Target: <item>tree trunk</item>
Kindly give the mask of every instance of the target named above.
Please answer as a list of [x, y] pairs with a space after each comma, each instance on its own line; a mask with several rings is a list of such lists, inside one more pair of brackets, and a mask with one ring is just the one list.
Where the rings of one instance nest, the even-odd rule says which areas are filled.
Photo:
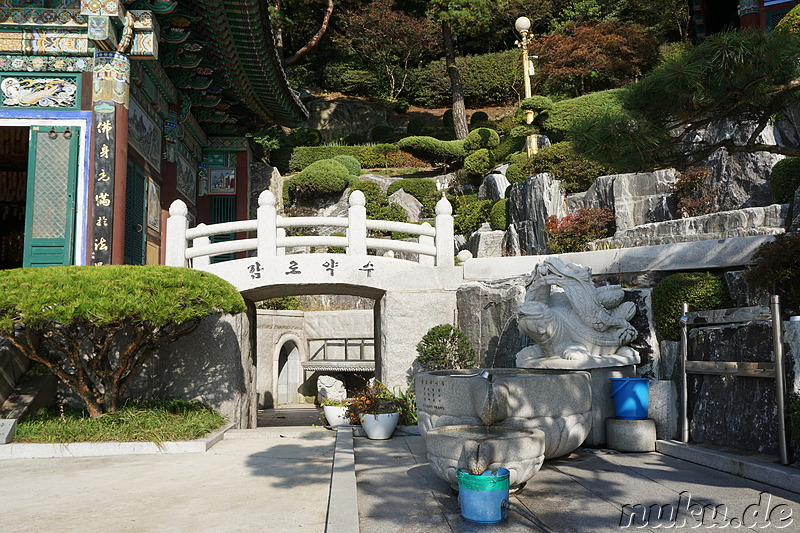
[[457, 139], [465, 139], [468, 133], [468, 129], [462, 84], [459, 72], [455, 62], [455, 56], [450, 24], [446, 20], [442, 22], [442, 30], [445, 44], [446, 62], [447, 71], [451, 81], [452, 97], [452, 106], [455, 135]]

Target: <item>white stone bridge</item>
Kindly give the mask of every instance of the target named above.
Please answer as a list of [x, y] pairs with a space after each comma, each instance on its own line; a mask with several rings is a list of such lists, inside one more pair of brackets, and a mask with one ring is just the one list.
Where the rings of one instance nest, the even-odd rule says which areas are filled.
[[[348, 217], [282, 217], [277, 214], [275, 197], [269, 190], [260, 194], [256, 220], [237, 221], [189, 228], [186, 205], [178, 199], [172, 204], [167, 225], [166, 248], [166, 265], [183, 266], [210, 272], [230, 282], [248, 300], [254, 302], [282, 296], [317, 294], [347, 294], [374, 299], [376, 374], [390, 385], [406, 385], [406, 374], [416, 357], [416, 345], [429, 328], [442, 323], [456, 323], [456, 290], [463, 279], [463, 269], [454, 265], [454, 249], [452, 207], [445, 198], [437, 203], [434, 227], [428, 223], [416, 224], [367, 219], [364, 194], [357, 190], [350, 195]], [[321, 226], [343, 229], [347, 236], [287, 236], [287, 231], [296, 228]], [[299, 247], [342, 247], [346, 253], [286, 253], [286, 249]], [[413, 241], [369, 237], [369, 231], [401, 232], [412, 236]], [[212, 235], [237, 233], [237, 240], [211, 243]], [[211, 257], [231, 253], [246, 256], [212, 264]], [[405, 256], [417, 257], [416, 261], [394, 258], [401, 253]], [[367, 251], [383, 252], [383, 256], [369, 255]]]

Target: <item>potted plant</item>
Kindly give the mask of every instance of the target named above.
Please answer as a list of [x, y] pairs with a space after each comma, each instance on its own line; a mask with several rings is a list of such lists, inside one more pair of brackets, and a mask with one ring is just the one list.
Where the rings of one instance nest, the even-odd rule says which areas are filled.
[[347, 413], [348, 406], [350, 399], [345, 399], [341, 400], [337, 399], [326, 398], [321, 404], [322, 405], [324, 414], [329, 426], [350, 425], [350, 419]]
[[400, 413], [394, 395], [381, 383], [373, 379], [368, 382], [366, 388], [353, 398], [348, 408], [348, 412], [351, 417], [357, 417], [369, 439], [384, 440], [390, 438], [398, 422]]

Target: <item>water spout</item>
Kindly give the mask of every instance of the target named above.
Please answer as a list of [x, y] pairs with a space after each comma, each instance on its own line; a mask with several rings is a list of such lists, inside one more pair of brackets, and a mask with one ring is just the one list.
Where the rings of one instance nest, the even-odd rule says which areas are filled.
[[477, 377], [481, 377], [491, 381], [491, 375], [487, 370], [483, 370], [473, 374], [452, 374], [448, 377], [466, 378]]

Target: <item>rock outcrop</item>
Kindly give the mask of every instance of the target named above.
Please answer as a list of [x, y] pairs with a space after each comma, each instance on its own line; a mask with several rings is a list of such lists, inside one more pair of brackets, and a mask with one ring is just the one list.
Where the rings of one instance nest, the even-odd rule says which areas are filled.
[[546, 222], [549, 216], [563, 217], [566, 213], [564, 195], [561, 185], [561, 181], [554, 178], [552, 174], [544, 173], [513, 184], [509, 198], [509, 222], [515, 225], [519, 237], [520, 249], [524, 255], [533, 255], [546, 253], [547, 236], [544, 230]]

